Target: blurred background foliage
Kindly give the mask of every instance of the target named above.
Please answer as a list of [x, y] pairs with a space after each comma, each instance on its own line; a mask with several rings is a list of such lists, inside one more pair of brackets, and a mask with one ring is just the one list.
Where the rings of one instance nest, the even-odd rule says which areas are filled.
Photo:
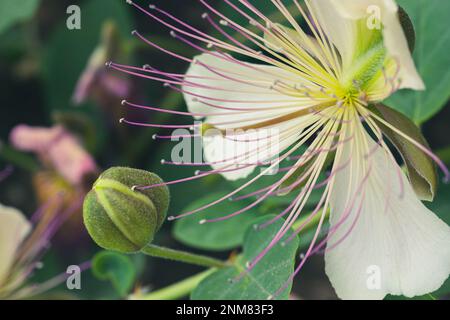
[[[31, 215], [39, 206], [37, 186], [31, 182], [42, 164], [30, 154], [20, 152], [9, 146], [9, 132], [18, 124], [49, 127], [55, 124], [62, 124], [81, 139], [85, 147], [103, 170], [118, 165], [139, 168], [155, 172], [166, 181], [191, 176], [195, 170], [189, 167], [172, 168], [161, 164], [161, 159], [170, 159], [172, 143], [151, 138], [158, 130], [127, 127], [119, 124], [117, 120], [125, 115], [140, 122], [163, 123], [185, 123], [191, 119], [163, 114], [130, 110], [120, 104], [122, 97], [100, 93], [78, 103], [74, 99], [74, 92], [94, 50], [99, 47], [102, 31], [107, 24], [115, 25], [120, 51], [114, 56], [105, 56], [105, 61], [116, 58], [115, 62], [142, 65], [148, 63], [169, 72], [184, 72], [188, 66], [144, 44], [130, 35], [134, 28], [164, 47], [191, 56], [197, 54], [189, 47], [183, 46], [169, 35], [167, 30], [121, 0], [1, 0], [0, 5], [0, 78], [1, 88], [0, 103], [2, 114], [0, 118], [0, 166], [13, 165], [15, 170], [12, 176], [0, 183], [0, 203], [16, 207]], [[405, 113], [421, 126], [431, 146], [450, 165], [450, 108], [445, 108], [450, 92], [449, 30], [446, 24], [450, 1], [401, 0], [400, 2], [413, 19], [417, 32], [415, 59], [429, 89], [425, 93], [400, 92], [390, 99], [388, 104]], [[67, 291], [63, 285], [48, 293], [48, 298], [103, 299], [124, 297], [135, 290], [158, 289], [195, 274], [200, 268], [136, 255], [128, 256], [103, 252], [95, 257], [93, 271], [84, 272], [81, 291]], [[226, 259], [243, 244], [248, 227], [264, 215], [276, 213], [289, 199], [273, 199], [239, 217], [220, 224], [200, 226], [197, 219], [216, 217], [233, 210], [234, 203], [228, 203], [176, 223], [166, 223], [158, 234], [155, 242], [172, 248], [185, 249]], [[33, 280], [47, 279], [65, 271], [68, 265], [81, 263], [92, 258], [100, 250], [87, 235], [79, 217], [75, 222], [65, 224], [57, 235], [44, 260], [44, 267], [36, 273]], [[171, 186], [171, 201], [169, 216], [200, 206], [232, 189], [233, 185], [217, 176], [190, 183]], [[311, 259], [294, 285], [292, 297], [304, 299], [323, 299], [336, 297], [324, 273], [323, 258], [317, 255]], [[126, 78], [127, 92], [133, 98], [133, 102], [181, 110], [185, 109], [181, 95], [150, 81]], [[208, 28], [201, 16], [205, 10], [197, 0], [160, 1], [168, 11], [202, 28]], [[450, 225], [450, 186], [441, 185], [436, 201], [429, 205]], [[67, 7], [74, 4], [81, 7], [81, 30], [70, 30], [66, 27]], [[193, 298], [214, 297], [207, 293], [218, 286], [230, 275], [215, 274], [216, 284], [210, 289], [210, 282], [194, 292]], [[273, 6], [267, 1], [257, 1], [267, 14], [274, 14]], [[215, 1], [224, 13], [234, 15], [231, 9], [221, 1]], [[450, 293], [449, 282], [435, 296], [444, 297]], [[299, 241], [300, 247], [305, 246], [312, 234], [305, 233]], [[249, 242], [243, 250], [255, 250]], [[118, 78], [124, 77], [108, 70]]]

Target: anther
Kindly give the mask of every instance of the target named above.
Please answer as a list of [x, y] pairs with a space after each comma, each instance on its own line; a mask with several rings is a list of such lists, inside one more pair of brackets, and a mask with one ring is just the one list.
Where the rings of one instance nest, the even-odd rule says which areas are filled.
[[203, 219], [199, 221], [199, 224], [202, 225], [206, 223], [208, 221], [204, 219]]
[[127, 101], [126, 100], [122, 100], [121, 103], [122, 106], [126, 105]]
[[169, 221], [171, 221], [175, 220], [175, 217], [174, 216], [171, 216], [167, 217], [168, 222]]
[[150, 3], [149, 8], [153, 10], [157, 8], [156, 7], [154, 4], [151, 4]]
[[121, 118], [120, 120], [119, 118], [119, 123], [123, 123], [125, 120], [125, 118]]
[[133, 30], [131, 33], [133, 36], [137, 34], [137, 30]]

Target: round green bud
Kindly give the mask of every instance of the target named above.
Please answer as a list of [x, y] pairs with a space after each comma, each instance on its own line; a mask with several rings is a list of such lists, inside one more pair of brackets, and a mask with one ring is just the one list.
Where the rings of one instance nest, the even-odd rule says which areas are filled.
[[114, 167], [104, 172], [94, 184], [92, 189], [84, 199], [83, 213], [84, 223], [92, 239], [100, 246], [108, 250], [112, 250], [124, 253], [131, 253], [138, 252], [151, 243], [155, 235], [165, 220], [170, 199], [169, 191], [166, 185], [158, 186], [144, 190], [139, 189], [139, 186], [147, 186], [163, 184], [163, 180], [153, 173], [142, 170], [120, 167]]

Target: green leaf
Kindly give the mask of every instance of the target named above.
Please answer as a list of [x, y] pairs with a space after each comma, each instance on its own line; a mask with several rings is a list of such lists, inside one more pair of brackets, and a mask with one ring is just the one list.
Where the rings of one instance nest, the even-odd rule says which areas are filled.
[[[271, 241], [284, 222], [282, 219], [261, 230], [257, 230], [252, 226], [248, 228], [245, 238], [243, 252], [234, 262], [234, 265], [217, 271], [202, 281], [192, 294], [190, 299], [197, 300], [207, 299], [212, 300], [265, 300], [276, 293], [286, 282], [294, 271], [295, 257], [299, 243], [298, 237], [296, 237], [290, 242], [283, 246], [279, 243], [273, 247], [259, 263], [255, 266], [251, 272], [238, 281], [229, 281], [234, 279], [244, 271], [246, 262], [255, 258]], [[279, 299], [288, 299], [291, 287], [290, 286], [275, 298]], [[263, 217], [255, 221], [255, 225], [263, 223], [275, 217], [270, 215], [269, 217]], [[290, 233], [289, 232], [283, 239], [284, 241]]]
[[425, 295], [411, 298], [408, 298], [404, 296], [401, 296], [387, 295], [384, 300], [393, 301], [413, 300], [436, 300], [436, 299], [433, 295], [429, 294]]
[[[201, 249], [210, 250], [227, 250], [237, 247], [243, 243], [244, 236], [245, 232], [258, 215], [255, 210], [248, 211], [230, 219], [216, 223], [199, 224], [200, 220], [218, 218], [237, 211], [248, 205], [248, 202], [238, 201], [234, 202], [226, 200], [218, 204], [213, 206], [200, 212], [177, 221], [173, 230], [174, 237], [181, 242], [187, 245]], [[196, 201], [189, 205], [183, 212], [187, 212], [199, 208], [224, 196], [224, 193], [214, 193]]]
[[416, 41], [414, 54], [414, 58], [419, 72], [426, 84], [426, 90], [422, 91], [402, 90], [393, 95], [386, 103], [388, 105], [405, 114], [415, 122], [419, 124], [427, 120], [441, 110], [445, 105], [450, 96], [450, 70], [448, 66], [450, 63], [450, 30], [448, 27], [448, 12], [450, 12], [450, 1], [434, 0], [399, 0], [398, 2], [410, 16], [415, 26], [416, 34]]
[[[438, 178], [435, 164], [432, 159], [416, 146], [381, 123], [378, 123], [384, 133], [396, 147], [402, 156], [406, 165], [409, 179], [414, 189], [416, 194], [421, 200], [432, 201], [436, 191]], [[412, 121], [402, 114], [392, 109], [381, 104], [378, 104], [373, 107], [386, 121], [396, 128], [400, 130], [405, 134], [424, 146], [430, 148], [421, 131]]]
[[129, 257], [121, 254], [109, 251], [101, 251], [92, 259], [92, 271], [95, 277], [101, 280], [109, 280], [120, 296], [123, 297], [127, 295], [131, 289], [136, 279], [136, 271], [133, 263]]
[[31, 17], [35, 12], [39, 4], [39, 0], [22, 0], [19, 2], [16, 0], [2, 0], [0, 3], [0, 33], [6, 31], [10, 27], [17, 23], [25, 20]]

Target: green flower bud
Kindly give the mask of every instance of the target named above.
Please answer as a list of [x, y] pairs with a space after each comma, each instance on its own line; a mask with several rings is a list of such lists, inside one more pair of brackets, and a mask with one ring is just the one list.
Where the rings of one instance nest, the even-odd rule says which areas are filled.
[[98, 245], [108, 250], [112, 250], [124, 253], [131, 253], [140, 251], [153, 241], [154, 236], [165, 220], [170, 198], [168, 189], [165, 185], [143, 190], [135, 189], [134, 186], [146, 186], [164, 183], [159, 176], [149, 172], [132, 168], [114, 167], [104, 172], [94, 184], [92, 189], [85, 198], [83, 210], [84, 223], [90, 235]]

